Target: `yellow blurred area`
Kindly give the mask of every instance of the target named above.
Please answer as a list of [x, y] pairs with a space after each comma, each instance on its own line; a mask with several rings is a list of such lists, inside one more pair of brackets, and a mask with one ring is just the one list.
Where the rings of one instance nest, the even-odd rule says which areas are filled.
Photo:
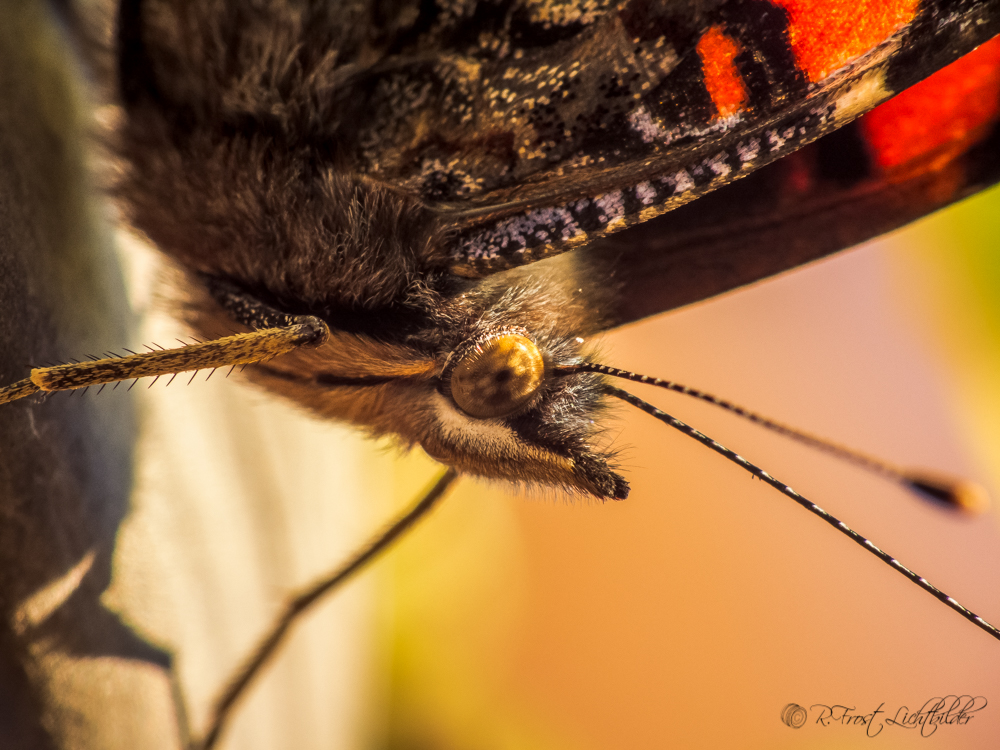
[[[390, 724], [373, 746], [396, 750], [641, 750], [656, 748], [994, 748], [1000, 728], [1000, 645], [794, 503], [711, 452], [646, 416], [619, 408], [611, 429], [633, 492], [627, 501], [611, 504], [538, 492], [526, 495], [468, 480], [381, 568], [382, 618], [392, 671]], [[1000, 286], [1000, 192], [995, 190], [876, 243], [738, 293], [630, 327], [602, 340], [602, 359], [610, 364], [687, 383], [801, 428], [900, 464], [946, 471], [1000, 488], [1000, 310], [996, 294]], [[950, 516], [889, 484], [682, 396], [630, 388], [767, 469], [984, 617], [1000, 622], [1000, 535], [991, 516], [973, 520]], [[988, 704], [965, 721], [912, 727], [885, 723], [948, 694], [982, 696]], [[404, 463], [398, 501], [411, 497], [436, 471], [430, 462], [414, 456]], [[880, 709], [870, 726], [833, 721], [817, 724], [818, 705], [845, 706], [861, 717]], [[809, 721], [797, 730], [781, 722], [782, 712], [791, 702], [809, 709]]]
[[894, 254], [895, 270], [900, 279], [899, 288], [901, 300], [934, 347], [949, 376], [949, 387], [946, 397], [952, 404], [963, 435], [967, 436], [970, 453], [977, 458], [991, 483], [1000, 487], [1000, 311], [1000, 190], [994, 189], [957, 205], [924, 223], [906, 252]]

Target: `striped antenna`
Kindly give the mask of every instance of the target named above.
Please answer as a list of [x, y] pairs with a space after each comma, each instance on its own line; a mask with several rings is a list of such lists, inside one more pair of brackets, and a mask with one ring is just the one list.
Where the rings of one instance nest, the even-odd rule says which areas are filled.
[[[973, 612], [898, 561], [873, 543], [815, 504], [749, 461], [676, 418], [628, 392], [613, 386], [604, 385], [605, 392], [641, 410], [699, 442], [736, 464], [755, 477], [768, 484], [833, 527], [925, 591], [999, 641], [1000, 629]], [[563, 375], [593, 372], [655, 385], [698, 397], [746, 417], [759, 424], [777, 426], [779, 432], [798, 438], [799, 433], [765, 419], [708, 395], [676, 384], [601, 365], [586, 364], [555, 368], [552, 374]], [[807, 444], [827, 448], [825, 441], [808, 436]], [[842, 456], [839, 450], [831, 452]]]
[[975, 515], [986, 511], [990, 504], [988, 495], [983, 487], [971, 481], [921, 469], [906, 469], [775, 421], [708, 393], [672, 381], [655, 378], [595, 363], [583, 363], [575, 365], [556, 367], [551, 374], [558, 376], [585, 373], [595, 373], [655, 386], [695, 398], [719, 407], [764, 428], [864, 469], [887, 480], [897, 483], [908, 491], [939, 506]]

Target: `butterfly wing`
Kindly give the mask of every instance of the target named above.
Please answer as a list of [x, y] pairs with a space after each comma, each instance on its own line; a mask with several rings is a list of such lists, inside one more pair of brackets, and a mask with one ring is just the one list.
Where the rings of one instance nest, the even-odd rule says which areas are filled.
[[[364, 176], [429, 208], [449, 236], [442, 252], [451, 273], [467, 277], [483, 276], [575, 248], [665, 214], [815, 142], [1000, 32], [1000, 0], [877, 1], [725, 0], [706, 2], [543, 3], [520, 0], [489, 4], [465, 0], [453, 3], [303, 4], [293, 12], [283, 5], [191, 4], [171, 23], [148, 17], [149, 38], [129, 37], [138, 28], [139, 3], [123, 4], [121, 82], [126, 101], [140, 94], [155, 99], [181, 135], [195, 123], [210, 122], [225, 132], [252, 133], [272, 151], [307, 153], [314, 168]], [[753, 211], [786, 224], [785, 238], [799, 244], [795, 217], [902, 180], [898, 163], [884, 163], [844, 137], [816, 146], [808, 191], [789, 179], [761, 178], [769, 195]], [[894, 207], [894, 218], [789, 260], [798, 263], [909, 220], [948, 201], [934, 200]], [[962, 87], [952, 103], [975, 96], [995, 104], [996, 94]], [[914, 147], [912, 133], [882, 126], [880, 134]], [[736, 231], [749, 212], [735, 205], [724, 226]], [[715, 213], [705, 209], [714, 230], [723, 231]], [[647, 247], [644, 230], [629, 241]], [[969, 145], [976, 136], [965, 133], [957, 139]], [[675, 244], [653, 243], [673, 253]], [[982, 185], [982, 174], [965, 182]]]
[[[485, 275], [571, 249], [665, 213], [771, 163], [837, 129], [1000, 32], [1000, 5], [993, 2], [781, 2], [686, 3], [638, 0], [613, 6], [597, 4], [584, 10], [569, 4], [511, 3], [500, 5], [422, 6], [410, 23], [385, 32], [378, 61], [366, 67], [355, 61], [342, 67], [331, 138], [349, 168], [419, 197], [455, 230], [452, 272], [466, 276]], [[858, 154], [832, 155], [829, 143], [816, 152], [836, 172]], [[824, 189], [823, 201], [832, 201], [843, 186]], [[912, 217], [913, 211], [901, 211], [897, 224]]]
[[611, 327], [694, 302], [808, 262], [902, 226], [1000, 180], [1000, 40], [994, 40], [841, 129], [719, 191], [662, 216], [600, 241], [583, 252], [596, 258], [611, 258], [609, 272], [618, 280], [620, 291], [604, 312], [605, 326]]

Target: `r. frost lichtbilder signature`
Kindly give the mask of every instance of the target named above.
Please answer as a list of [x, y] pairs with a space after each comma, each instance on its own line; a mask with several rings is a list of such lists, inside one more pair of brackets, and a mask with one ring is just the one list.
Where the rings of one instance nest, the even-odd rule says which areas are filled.
[[886, 708], [886, 702], [880, 703], [874, 710], [864, 713], [855, 706], [816, 704], [810, 706], [809, 713], [813, 723], [822, 727], [842, 726], [862, 728], [868, 737], [877, 737], [887, 728], [899, 728], [918, 731], [922, 737], [930, 737], [943, 727], [966, 726], [981, 711], [986, 708], [988, 701], [984, 696], [956, 695], [947, 695], [942, 697], [933, 697], [925, 701], [917, 710], [913, 710], [907, 705], [901, 705], [893, 711]]

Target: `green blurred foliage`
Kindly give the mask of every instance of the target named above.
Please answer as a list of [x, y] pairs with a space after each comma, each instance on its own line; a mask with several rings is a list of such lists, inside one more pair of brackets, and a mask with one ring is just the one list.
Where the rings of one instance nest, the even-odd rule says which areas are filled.
[[925, 223], [926, 231], [922, 238], [922, 255], [930, 259], [937, 272], [945, 276], [942, 281], [951, 286], [950, 304], [957, 306], [951, 311], [963, 318], [963, 331], [979, 340], [979, 344], [993, 346], [1000, 338], [1000, 185], [966, 200], [931, 218]]

